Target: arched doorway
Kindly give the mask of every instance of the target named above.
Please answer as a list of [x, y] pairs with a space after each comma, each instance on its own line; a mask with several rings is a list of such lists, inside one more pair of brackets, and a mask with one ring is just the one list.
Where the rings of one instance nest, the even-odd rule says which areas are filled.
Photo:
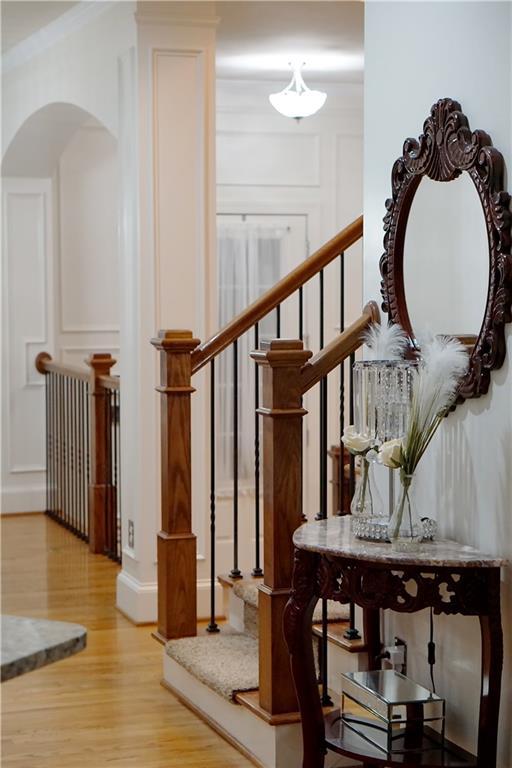
[[72, 104], [52, 103], [33, 113], [20, 128], [8, 147], [2, 160], [3, 230], [4, 339], [2, 356], [3, 384], [3, 429], [2, 508], [7, 512], [44, 510], [45, 463], [44, 440], [44, 390], [41, 378], [34, 369], [34, 358], [44, 349], [65, 363], [79, 364], [92, 352], [105, 351], [119, 357], [118, 156], [116, 139], [92, 114]]

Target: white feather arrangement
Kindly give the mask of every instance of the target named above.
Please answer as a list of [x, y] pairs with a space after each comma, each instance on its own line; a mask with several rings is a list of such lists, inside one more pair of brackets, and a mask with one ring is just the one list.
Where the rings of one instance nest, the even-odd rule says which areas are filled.
[[408, 336], [399, 324], [378, 324], [374, 323], [364, 333], [364, 341], [369, 350], [368, 360], [398, 360], [403, 359], [408, 346]]
[[468, 357], [467, 350], [461, 342], [451, 337], [438, 336], [431, 339], [422, 350], [422, 358], [413, 385], [413, 392], [408, 431], [402, 445], [401, 468], [406, 475], [412, 475], [446, 414], [454, 402], [461, 377], [466, 373], [468, 366]]

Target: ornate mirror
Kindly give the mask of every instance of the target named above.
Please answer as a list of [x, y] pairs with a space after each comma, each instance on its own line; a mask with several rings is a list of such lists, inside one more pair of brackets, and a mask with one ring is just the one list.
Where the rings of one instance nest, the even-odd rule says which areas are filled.
[[392, 197], [386, 201], [384, 252], [380, 262], [383, 309], [394, 323], [399, 323], [410, 335], [412, 348], [418, 348], [416, 333], [422, 330], [462, 337], [471, 348], [469, 371], [460, 386], [460, 398], [478, 397], [488, 391], [491, 370], [502, 365], [505, 355], [504, 324], [512, 320], [511, 196], [503, 189], [504, 159], [483, 130], [471, 131], [459, 103], [450, 99], [442, 99], [433, 106], [418, 140], [410, 138], [405, 141], [402, 156], [394, 163], [392, 171]]

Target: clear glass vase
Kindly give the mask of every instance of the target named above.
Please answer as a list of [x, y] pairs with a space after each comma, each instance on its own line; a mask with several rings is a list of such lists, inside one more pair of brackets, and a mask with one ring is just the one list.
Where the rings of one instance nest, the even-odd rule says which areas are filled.
[[401, 483], [400, 493], [388, 526], [388, 536], [395, 551], [410, 552], [419, 551], [424, 533], [423, 524], [417, 513], [413, 488], [414, 476], [401, 473], [400, 477]]
[[[360, 538], [374, 538], [373, 533], [376, 526], [384, 520], [384, 507], [382, 499], [375, 481], [373, 463], [368, 462], [365, 457], [361, 456], [360, 470], [351, 504], [352, 528], [354, 534]], [[387, 534], [387, 527], [382, 528]]]

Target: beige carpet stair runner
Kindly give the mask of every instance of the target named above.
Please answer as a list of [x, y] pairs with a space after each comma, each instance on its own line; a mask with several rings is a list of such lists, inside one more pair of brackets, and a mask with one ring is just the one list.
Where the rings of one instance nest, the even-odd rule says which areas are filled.
[[201, 682], [225, 698], [232, 700], [237, 692], [254, 690], [258, 688], [258, 641], [249, 635], [230, 632], [224, 624], [219, 633], [209, 634], [205, 632], [200, 636], [169, 641], [166, 645], [166, 653]]
[[[166, 645], [166, 653], [174, 660], [201, 682], [225, 698], [232, 701], [237, 693], [258, 689], [258, 581], [239, 580], [233, 584], [233, 593], [244, 602], [244, 633], [238, 632], [228, 625], [221, 625], [221, 632], [210, 634], [203, 630], [197, 637], [170, 640]], [[348, 618], [348, 607], [328, 601], [328, 621], [344, 620]], [[313, 623], [321, 622], [321, 603], [315, 608]]]

